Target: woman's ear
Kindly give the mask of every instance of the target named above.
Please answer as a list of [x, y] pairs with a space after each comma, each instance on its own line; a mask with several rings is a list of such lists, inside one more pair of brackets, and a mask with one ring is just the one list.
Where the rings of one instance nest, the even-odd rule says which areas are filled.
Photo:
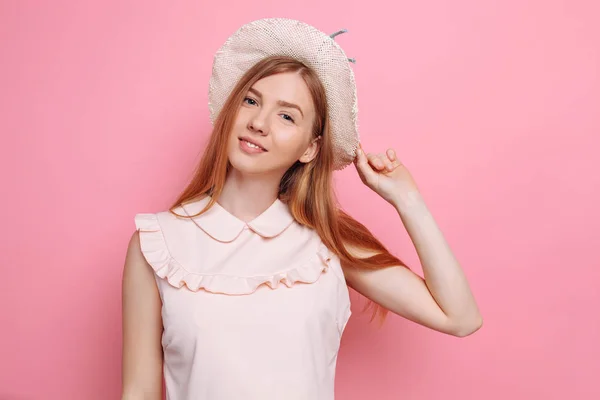
[[318, 152], [320, 149], [320, 140], [322, 136], [321, 135], [314, 139], [313, 139], [302, 156], [300, 157], [299, 161], [303, 163], [307, 163], [311, 161], [317, 156]]

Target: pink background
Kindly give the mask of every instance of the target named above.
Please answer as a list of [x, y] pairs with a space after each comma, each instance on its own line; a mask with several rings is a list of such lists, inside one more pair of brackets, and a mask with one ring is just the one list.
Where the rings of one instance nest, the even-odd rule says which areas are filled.
[[[328, 33], [347, 27], [350, 32], [336, 38], [356, 64], [362, 140], [366, 151], [381, 151], [393, 146], [414, 175], [432, 211], [468, 275], [485, 320], [482, 330], [464, 340], [440, 334], [392, 315], [381, 330], [359, 312], [363, 302], [354, 297], [354, 313], [343, 340], [337, 376], [337, 399], [600, 399], [597, 380], [600, 369], [600, 234], [600, 169], [594, 159], [600, 147], [600, 48], [599, 7], [595, 1], [423, 1], [419, 2], [361, 1], [244, 2], [224, 1], [5, 1], [0, 2], [0, 90], [2, 214], [0, 399], [114, 399], [120, 396], [121, 318], [120, 280], [127, 242], [134, 229], [133, 217], [136, 212], [157, 212], [167, 207], [189, 178], [209, 130], [207, 88], [214, 53], [228, 35], [245, 22], [267, 16], [282, 16], [305, 20]], [[336, 176], [341, 203], [419, 273], [416, 254], [394, 210], [360, 183], [353, 165]]]

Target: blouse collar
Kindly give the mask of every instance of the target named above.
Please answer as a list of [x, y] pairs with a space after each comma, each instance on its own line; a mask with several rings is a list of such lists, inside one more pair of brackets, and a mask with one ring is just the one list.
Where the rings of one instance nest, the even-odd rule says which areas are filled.
[[[251, 221], [246, 223], [229, 212], [225, 209], [217, 202], [207, 211], [201, 215], [192, 218], [193, 222], [205, 232], [216, 240], [223, 242], [230, 242], [236, 239], [244, 229], [249, 229], [263, 237], [268, 238], [274, 237], [282, 233], [286, 228], [290, 226], [294, 219], [287, 205], [277, 198], [265, 211]], [[199, 200], [183, 205], [182, 208], [188, 216], [192, 216], [203, 210], [210, 200], [211, 196], [207, 196]]]

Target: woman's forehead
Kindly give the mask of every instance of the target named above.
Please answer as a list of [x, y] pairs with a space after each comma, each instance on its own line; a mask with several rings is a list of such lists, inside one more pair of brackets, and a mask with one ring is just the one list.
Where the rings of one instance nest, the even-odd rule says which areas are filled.
[[276, 101], [280, 100], [289, 102], [298, 101], [311, 101], [310, 92], [303, 78], [296, 73], [281, 73], [263, 78], [255, 83], [252, 88], [271, 100]]

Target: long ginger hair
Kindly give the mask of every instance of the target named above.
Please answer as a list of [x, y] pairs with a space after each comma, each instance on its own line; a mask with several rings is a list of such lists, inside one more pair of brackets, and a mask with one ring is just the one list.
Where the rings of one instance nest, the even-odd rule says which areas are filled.
[[[228, 160], [227, 147], [231, 131], [240, 106], [248, 91], [256, 82], [263, 78], [280, 73], [295, 72], [302, 77], [311, 94], [316, 114], [312, 134], [314, 139], [321, 135], [319, 151], [314, 159], [307, 163], [297, 162], [288, 169], [281, 179], [279, 187], [279, 198], [287, 204], [295, 220], [299, 223], [315, 230], [329, 250], [338, 256], [344, 267], [372, 270], [405, 264], [390, 253], [380, 241], [364, 226], [341, 209], [337, 202], [332, 184], [333, 170], [333, 144], [330, 133], [326, 95], [323, 85], [314, 71], [295, 59], [283, 56], [273, 56], [261, 60], [246, 72], [233, 89], [214, 122], [213, 130], [201, 159], [190, 182], [169, 210], [175, 214], [174, 209], [183, 204], [203, 198], [210, 194], [211, 199], [205, 209], [196, 215], [201, 215], [216, 203], [221, 193], [231, 166]], [[370, 301], [364, 309], [373, 308], [372, 320], [378, 313], [383, 322], [388, 310]], [[346, 246], [373, 252], [377, 254], [367, 258], [357, 258], [350, 254]]]

